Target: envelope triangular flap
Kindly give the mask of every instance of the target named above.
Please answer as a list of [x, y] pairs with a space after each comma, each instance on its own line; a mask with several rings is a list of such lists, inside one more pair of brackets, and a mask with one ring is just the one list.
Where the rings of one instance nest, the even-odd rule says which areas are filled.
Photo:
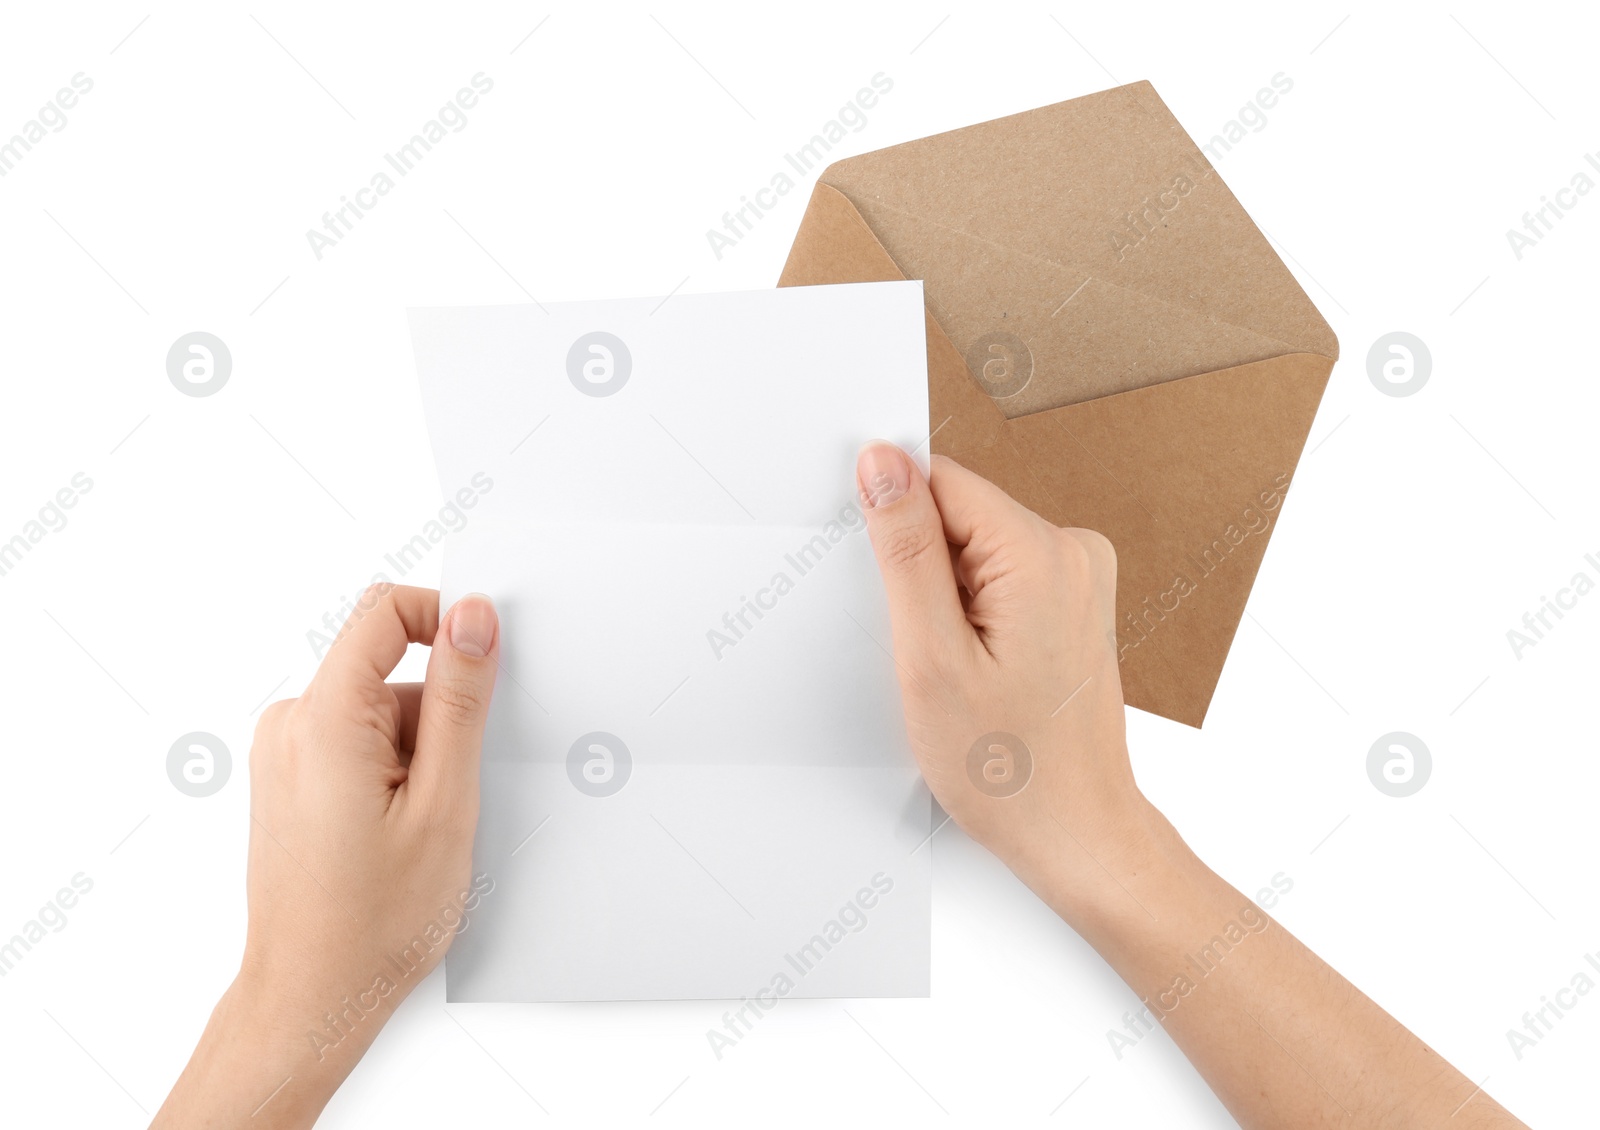
[[1142, 82], [855, 157], [830, 165], [820, 180], [845, 195], [906, 277], [923, 278], [933, 312], [960, 352], [985, 332], [1008, 330], [1028, 343], [1038, 368], [1028, 389], [1001, 407], [1008, 417], [1289, 352], [1336, 353], [1332, 332], [1254, 224], [1149, 84]]
[[995, 402], [1005, 416], [1012, 418], [1237, 364], [1280, 355], [1292, 348], [1285, 342], [1223, 321], [1205, 312], [1092, 276], [1080, 268], [980, 240], [919, 217], [895, 213], [894, 224], [900, 241], [897, 261], [908, 277], [925, 279], [925, 298], [937, 321], [971, 365], [981, 366], [985, 339], [996, 333], [1026, 344], [1030, 378], [1020, 390]]

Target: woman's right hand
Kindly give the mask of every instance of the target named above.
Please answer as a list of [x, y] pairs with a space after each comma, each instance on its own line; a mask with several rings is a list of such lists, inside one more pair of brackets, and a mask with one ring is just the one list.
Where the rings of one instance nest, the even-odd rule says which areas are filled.
[[1095, 861], [1103, 853], [1122, 854], [1141, 840], [1152, 812], [1135, 785], [1125, 744], [1124, 711], [1114, 633], [1116, 558], [1109, 540], [1091, 530], [1056, 527], [1016, 502], [1002, 490], [946, 457], [934, 456], [929, 480], [898, 447], [877, 441], [861, 449], [857, 479], [888, 596], [897, 664], [911, 745], [934, 796], [959, 825], [1030, 881], [1047, 856], [1054, 870], [1065, 860], [1091, 891], [1102, 887], [1107, 877]]
[[872, 443], [859, 455], [858, 480], [887, 594], [910, 743], [935, 797], [972, 837], [989, 848], [1104, 956], [1142, 1000], [1137, 1022], [1167, 1031], [1243, 1127], [1424, 1126], [1521, 1127], [1521, 1123], [1200, 861], [1136, 787], [1129, 762], [1114, 632], [1116, 557], [1107, 539], [1088, 530], [1056, 528], [956, 462], [935, 456], [929, 482], [897, 447]]

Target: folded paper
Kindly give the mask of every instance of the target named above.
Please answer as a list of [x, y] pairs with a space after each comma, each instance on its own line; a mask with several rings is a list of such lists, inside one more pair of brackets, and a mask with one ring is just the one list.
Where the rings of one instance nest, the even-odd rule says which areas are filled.
[[926, 454], [927, 398], [921, 284], [907, 281], [723, 295], [410, 312], [414, 346], [440, 479], [447, 499], [469, 486], [472, 504], [445, 545], [443, 601], [477, 590], [492, 596], [502, 616], [500, 668], [485, 739], [475, 871], [493, 883], [446, 959], [449, 1001], [553, 1001], [627, 999], [927, 995], [930, 927], [930, 801], [906, 742], [885, 603], [854, 482], [855, 451], [880, 435]]

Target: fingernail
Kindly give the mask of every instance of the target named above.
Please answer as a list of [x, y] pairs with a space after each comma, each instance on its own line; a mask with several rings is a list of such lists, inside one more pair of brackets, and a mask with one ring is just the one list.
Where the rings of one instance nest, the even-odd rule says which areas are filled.
[[904, 495], [909, 489], [911, 470], [909, 459], [900, 448], [884, 441], [871, 441], [863, 447], [858, 456], [858, 487], [864, 508], [871, 509], [886, 506]]
[[498, 623], [492, 601], [482, 594], [474, 593], [466, 595], [453, 607], [449, 619], [449, 635], [452, 646], [464, 655], [481, 658], [487, 655], [494, 644]]

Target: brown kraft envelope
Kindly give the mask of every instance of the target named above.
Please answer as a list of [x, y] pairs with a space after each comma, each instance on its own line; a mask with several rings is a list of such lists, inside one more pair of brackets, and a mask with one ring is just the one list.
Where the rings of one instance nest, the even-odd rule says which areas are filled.
[[839, 161], [820, 174], [778, 285], [922, 279], [926, 295], [931, 448], [986, 476], [1052, 523], [1098, 529], [1118, 550], [1117, 639], [1126, 703], [1196, 727], [1202, 723], [1337, 353], [1336, 336], [1216, 172], [1146, 81]]

